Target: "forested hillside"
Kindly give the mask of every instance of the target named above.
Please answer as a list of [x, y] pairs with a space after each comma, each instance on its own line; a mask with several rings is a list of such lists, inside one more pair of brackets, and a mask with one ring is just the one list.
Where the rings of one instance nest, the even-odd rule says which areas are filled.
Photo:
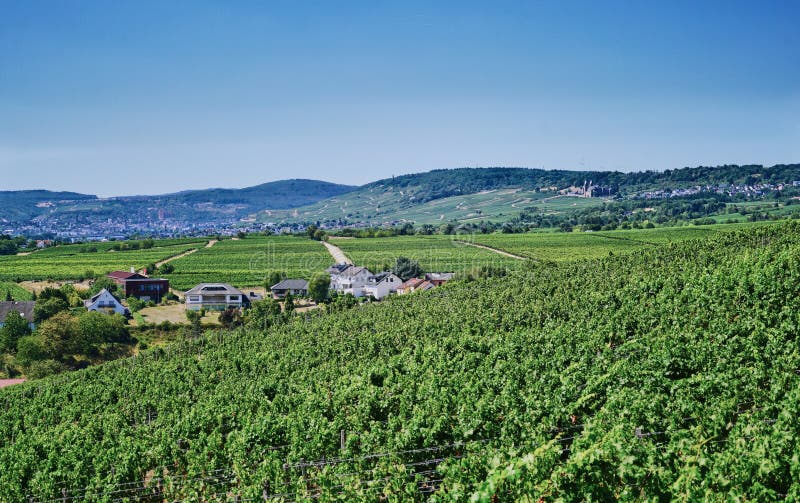
[[[767, 167], [757, 165], [684, 168], [660, 172], [652, 171], [631, 172], [551, 170], [519, 168], [465, 168], [433, 171], [399, 176], [374, 182], [347, 193], [287, 212], [270, 212], [259, 214], [258, 218], [263, 222], [382, 223], [412, 222], [417, 223], [490, 220], [507, 221], [525, 209], [535, 209], [548, 216], [569, 211], [602, 206], [605, 198], [613, 196], [625, 198], [643, 191], [653, 191], [701, 186], [770, 184], [787, 183], [800, 179], [800, 163]], [[562, 197], [559, 191], [592, 186], [596, 198]]]
[[435, 501], [563, 500], [792, 500], [800, 497], [800, 424], [795, 416], [800, 407], [800, 224], [791, 222], [599, 259], [560, 264], [536, 263], [502, 278], [456, 282], [435, 290], [340, 312], [304, 314], [277, 325], [271, 314], [251, 319], [247, 330], [217, 333], [133, 358], [0, 391], [0, 500], [15, 501], [85, 498], [101, 501], [145, 498], [179, 500], [285, 499], [358, 500], [429, 498]]

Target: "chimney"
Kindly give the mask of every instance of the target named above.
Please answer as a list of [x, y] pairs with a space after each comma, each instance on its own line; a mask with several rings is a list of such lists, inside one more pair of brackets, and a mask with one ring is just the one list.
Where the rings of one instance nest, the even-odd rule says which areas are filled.
[[132, 273], [135, 273], [135, 267], [132, 266], [130, 269], [131, 274]]

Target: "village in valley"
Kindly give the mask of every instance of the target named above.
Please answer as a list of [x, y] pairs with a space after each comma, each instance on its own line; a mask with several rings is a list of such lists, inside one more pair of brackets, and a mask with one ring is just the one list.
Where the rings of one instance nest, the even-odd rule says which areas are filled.
[[[325, 242], [334, 258], [342, 260], [310, 279], [317, 284], [310, 287], [309, 278], [291, 278], [279, 273], [280, 280], [273, 283], [275, 274], [265, 279], [262, 287], [238, 287], [228, 282], [203, 282], [185, 291], [174, 289], [167, 278], [148, 275], [148, 268], [112, 271], [89, 282], [68, 281], [42, 284], [33, 283], [33, 300], [16, 300], [10, 292], [0, 303], [0, 331], [6, 325], [12, 327], [24, 323], [20, 336], [36, 332], [38, 325], [68, 313], [80, 316], [80, 312], [115, 317], [137, 334], [169, 332], [181, 326], [195, 326], [195, 336], [198, 329], [231, 328], [246, 318], [249, 310], [259, 303], [274, 303], [280, 312], [315, 310], [339, 298], [353, 304], [383, 301], [394, 295], [405, 295], [437, 288], [454, 279], [454, 272], [424, 272], [415, 261], [400, 256], [398, 263], [407, 265], [401, 276], [389, 270], [374, 273], [365, 267], [355, 265], [337, 248]], [[0, 379], [0, 388], [24, 382], [23, 377]], [[143, 350], [148, 346], [140, 341], [138, 347]], [[81, 298], [79, 307], [75, 307], [77, 298]], [[7, 362], [5, 374], [11, 373]]]

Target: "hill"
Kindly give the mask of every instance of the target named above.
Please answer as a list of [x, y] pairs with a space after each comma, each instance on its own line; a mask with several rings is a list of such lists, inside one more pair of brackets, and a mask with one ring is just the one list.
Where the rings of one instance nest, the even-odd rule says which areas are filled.
[[14, 221], [29, 220], [47, 211], [47, 209], [60, 204], [73, 204], [80, 201], [96, 200], [97, 196], [68, 192], [56, 192], [44, 190], [25, 190], [23, 191], [0, 191], [0, 221]]
[[0, 193], [0, 218], [13, 222], [28, 224], [34, 223], [40, 228], [48, 229], [53, 228], [68, 229], [77, 225], [90, 228], [96, 227], [100, 236], [108, 232], [101, 231], [111, 219], [115, 227], [124, 228], [129, 227], [156, 228], [160, 226], [174, 228], [231, 224], [256, 211], [267, 209], [286, 209], [306, 205], [351, 191], [354, 187], [313, 180], [295, 179], [267, 183], [242, 189], [216, 189], [197, 190], [154, 196], [127, 196], [101, 199], [95, 196], [41, 191], [24, 191]]
[[641, 192], [701, 186], [770, 184], [787, 183], [800, 179], [800, 164], [766, 167], [759, 165], [684, 168], [659, 172], [648, 171], [627, 173], [607, 171], [578, 171], [517, 168], [464, 168], [407, 175], [376, 181], [351, 192], [286, 212], [265, 211], [255, 216], [259, 221], [277, 223], [308, 223], [317, 222], [333, 225], [363, 224], [372, 225], [405, 223], [434, 224], [453, 220], [463, 222], [479, 220], [504, 221], [526, 209], [534, 208], [555, 214], [593, 207], [599, 207], [611, 197], [624, 198]]
[[282, 323], [267, 313], [251, 318], [248, 330], [218, 333], [130, 359], [0, 390], [0, 500], [16, 501], [64, 498], [190, 500], [408, 500], [434, 495], [437, 501], [566, 500], [792, 500], [800, 497], [796, 460], [800, 439], [796, 412], [800, 406], [800, 352], [796, 349], [800, 304], [800, 224], [792, 222], [634, 252], [626, 255], [561, 264], [535, 265], [506, 277], [454, 283], [432, 291], [339, 312], [303, 314]]

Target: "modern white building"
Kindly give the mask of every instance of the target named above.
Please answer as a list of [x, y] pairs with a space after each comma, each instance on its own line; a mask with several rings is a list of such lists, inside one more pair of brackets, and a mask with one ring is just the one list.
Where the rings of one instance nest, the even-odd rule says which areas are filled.
[[381, 272], [368, 278], [363, 290], [365, 296], [370, 296], [378, 300], [380, 300], [388, 296], [393, 293], [396, 293], [402, 282], [401, 278], [390, 272]]
[[347, 264], [337, 264], [327, 270], [331, 276], [331, 289], [341, 294], [351, 294], [356, 297], [360, 297], [364, 296], [364, 287], [367, 283], [368, 278], [374, 275], [369, 270], [365, 268]]
[[250, 304], [250, 298], [245, 294], [231, 285], [223, 283], [203, 283], [193, 288], [185, 293], [185, 308], [188, 310], [198, 310], [202, 309], [213, 310], [224, 310], [231, 307], [236, 308], [248, 307]]

